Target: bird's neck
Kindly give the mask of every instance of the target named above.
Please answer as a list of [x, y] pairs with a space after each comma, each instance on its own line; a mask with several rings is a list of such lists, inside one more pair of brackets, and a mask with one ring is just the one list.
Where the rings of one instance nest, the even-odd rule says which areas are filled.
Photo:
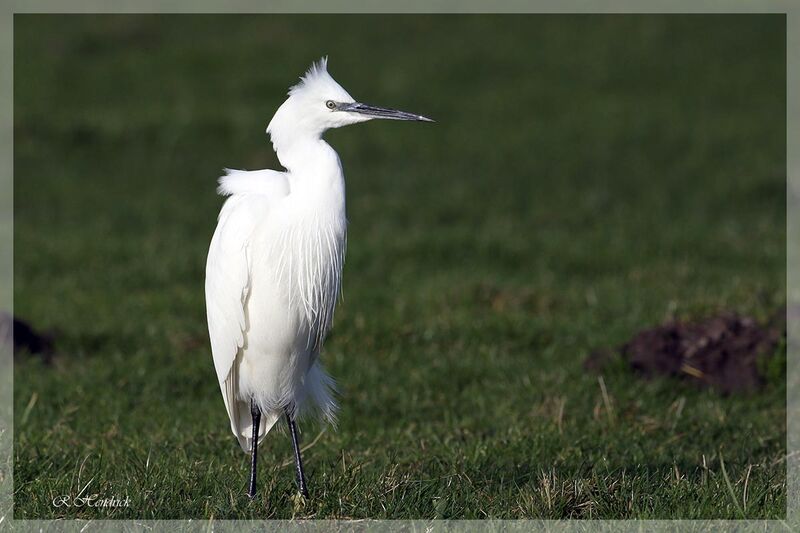
[[338, 156], [331, 146], [320, 137], [310, 137], [296, 138], [289, 142], [277, 144], [273, 141], [279, 161], [287, 170], [291, 180], [293, 191], [327, 195], [344, 196], [344, 179], [341, 164]]
[[331, 165], [339, 166], [339, 157], [330, 145], [323, 140], [319, 135], [277, 139], [271, 141], [280, 162], [288, 171], [294, 174], [299, 174], [311, 171], [323, 170]]
[[290, 132], [284, 133], [272, 132], [271, 137], [274, 150], [281, 164], [291, 172], [296, 172], [319, 160], [324, 159], [326, 150], [331, 150], [330, 146], [322, 140], [321, 134], [302, 132]]

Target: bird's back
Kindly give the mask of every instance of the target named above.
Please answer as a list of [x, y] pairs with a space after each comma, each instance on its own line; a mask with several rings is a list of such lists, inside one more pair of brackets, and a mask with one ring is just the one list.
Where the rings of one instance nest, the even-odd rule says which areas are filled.
[[[211, 241], [207, 258], [205, 286], [207, 318], [213, 358], [218, 380], [232, 429], [244, 450], [251, 447], [247, 434], [252, 428], [249, 406], [240, 402], [238, 390], [239, 367], [237, 361], [247, 341], [248, 323], [246, 304], [251, 285], [251, 268], [252, 238], [266, 216], [289, 193], [288, 182], [282, 173], [267, 170], [254, 172], [226, 170], [226, 176], [220, 177], [218, 192], [228, 197], [220, 212], [216, 229]], [[267, 421], [260, 428], [262, 437], [274, 422]]]

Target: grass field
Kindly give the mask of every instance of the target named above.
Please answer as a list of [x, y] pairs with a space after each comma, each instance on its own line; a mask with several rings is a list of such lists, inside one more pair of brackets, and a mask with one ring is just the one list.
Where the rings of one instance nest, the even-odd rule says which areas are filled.
[[[639, 330], [667, 320], [733, 310], [765, 320], [785, 305], [785, 19], [781, 16], [401, 16], [17, 16], [15, 24], [15, 312], [35, 325], [57, 331], [59, 352], [50, 368], [28, 357], [15, 366], [15, 518], [156, 518], [775, 518], [785, 516], [785, 349], [781, 348], [761, 393], [727, 397], [675, 380], [642, 381], [618, 363], [599, 375], [584, 372], [582, 362], [593, 349], [618, 346]], [[220, 168], [279, 168], [263, 130], [289, 85], [323, 53], [335, 78], [358, 99], [432, 116], [437, 124], [373, 123], [331, 132], [327, 138], [340, 154], [347, 178], [349, 238], [343, 297], [323, 358], [341, 388], [338, 431], [305, 424], [303, 438], [312, 500], [296, 505], [290, 442], [286, 434], [272, 433], [262, 447], [259, 500], [245, 497], [248, 461], [229, 431], [207, 340], [203, 291], [205, 255], [222, 201], [214, 192]], [[128, 509], [55, 508], [53, 497], [76, 494], [89, 482], [88, 492], [131, 499]]]

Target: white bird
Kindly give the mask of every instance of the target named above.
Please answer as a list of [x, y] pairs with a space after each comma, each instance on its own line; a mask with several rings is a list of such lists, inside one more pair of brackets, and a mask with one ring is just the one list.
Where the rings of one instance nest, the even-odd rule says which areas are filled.
[[420, 115], [358, 103], [327, 73], [327, 57], [312, 65], [298, 84], [290, 88], [287, 100], [280, 106], [266, 129], [284, 171], [266, 170], [249, 171], [229, 170], [219, 180], [218, 193], [228, 197], [220, 212], [207, 257], [205, 288], [208, 326], [215, 369], [232, 430], [244, 452], [251, 454], [250, 498], [255, 497], [258, 444], [281, 417], [285, 415], [293, 442], [298, 488], [302, 496], [308, 496], [297, 437], [296, 420], [300, 412], [311, 412], [334, 423], [337, 407], [333, 394], [334, 384], [319, 360], [320, 351], [331, 324], [341, 284], [346, 241], [345, 184], [339, 156], [321, 137], [326, 130], [379, 118], [401, 120], [432, 121]]

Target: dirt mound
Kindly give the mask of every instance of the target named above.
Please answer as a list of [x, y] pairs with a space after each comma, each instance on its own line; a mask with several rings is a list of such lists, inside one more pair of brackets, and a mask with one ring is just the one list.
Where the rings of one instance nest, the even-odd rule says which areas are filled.
[[643, 377], [670, 376], [688, 379], [704, 386], [711, 386], [723, 393], [732, 393], [754, 391], [762, 385], [764, 380], [759, 371], [758, 358], [771, 356], [785, 332], [781, 327], [761, 327], [755, 320], [730, 313], [691, 322], [672, 321], [654, 328], [643, 330], [616, 351], [601, 350], [593, 352], [583, 365], [587, 369], [596, 371], [603, 368], [617, 352], [633, 370]]

